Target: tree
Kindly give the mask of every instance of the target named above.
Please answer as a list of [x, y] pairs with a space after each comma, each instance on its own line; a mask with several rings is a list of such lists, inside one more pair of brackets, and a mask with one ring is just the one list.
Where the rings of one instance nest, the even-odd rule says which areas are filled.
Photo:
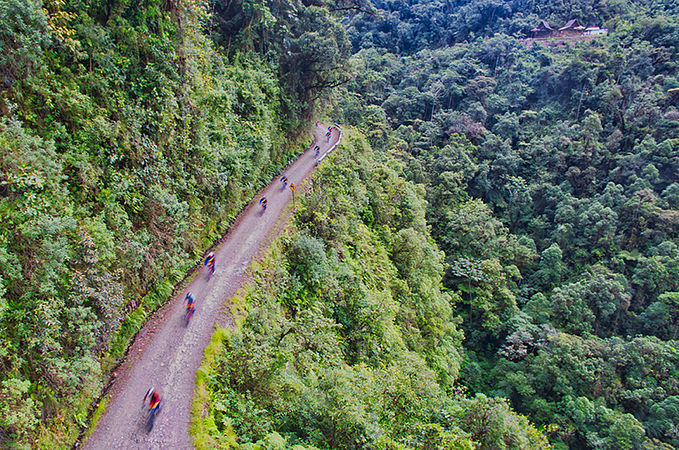
[[601, 404], [594, 403], [583, 397], [571, 398], [564, 399], [564, 411], [575, 423], [578, 430], [579, 437], [585, 441], [588, 446], [609, 449], [626, 449], [630, 450], [641, 448], [646, 439], [643, 426], [630, 414], [625, 414], [610, 409]]
[[677, 433], [677, 428], [679, 425], [679, 397], [675, 396], [671, 396], [658, 403], [654, 404], [651, 408], [650, 413], [650, 419], [648, 423], [647, 430], [650, 436], [662, 439], [668, 439], [673, 446], [679, 445], [679, 436]]
[[494, 217], [489, 207], [482, 200], [471, 200], [461, 204], [447, 214], [446, 226], [441, 228], [439, 239], [448, 255], [459, 255], [463, 254], [469, 257], [484, 258], [491, 258], [497, 256], [502, 246], [506, 241], [506, 230], [498, 219]]
[[349, 80], [346, 63], [350, 52], [350, 46], [343, 28], [328, 16], [327, 10], [311, 6], [294, 11], [299, 18], [287, 24], [289, 34], [282, 42], [280, 55], [281, 59], [280, 64], [281, 76], [285, 81], [290, 96], [305, 105], [310, 105], [322, 96], [326, 95]]
[[562, 259], [562, 251], [557, 243], [554, 243], [542, 252], [538, 265], [538, 269], [531, 277], [531, 281], [544, 290], [549, 291], [555, 287], [559, 286], [564, 273], [564, 265]]
[[291, 274], [298, 277], [309, 289], [319, 291], [330, 275], [330, 266], [325, 251], [323, 243], [316, 239], [302, 235], [297, 238], [290, 246], [288, 253], [288, 262]]
[[551, 298], [552, 302], [552, 319], [557, 326], [569, 332], [579, 334], [590, 332], [602, 336], [608, 336], [615, 332], [619, 323], [621, 314], [629, 308], [631, 298], [627, 281], [622, 275], [617, 275], [602, 266], [593, 266], [583, 277], [581, 281], [571, 283], [555, 289]]
[[509, 198], [507, 208], [509, 219], [509, 226], [511, 233], [515, 230], [519, 224], [524, 224], [527, 222], [526, 218], [530, 217], [532, 200], [529, 189], [525, 180], [521, 177], [507, 176], [505, 186], [509, 194]]
[[512, 413], [510, 407], [504, 399], [489, 398], [482, 394], [478, 394], [473, 399], [465, 399], [460, 403], [464, 406], [458, 414], [462, 429], [470, 434], [471, 439], [484, 449], [543, 449], [550, 448], [547, 440], [539, 431], [535, 429], [525, 417]]
[[669, 290], [674, 290], [677, 286], [674, 276], [676, 270], [674, 261], [668, 257], [659, 255], [648, 258], [642, 257], [634, 269], [632, 279], [632, 285], [636, 288], [635, 297], [638, 302], [649, 303], [658, 298], [659, 295]]
[[679, 183], [673, 183], [667, 187], [662, 193], [662, 197], [667, 203], [670, 208], [675, 209], [679, 209]]
[[470, 327], [473, 323], [473, 300], [472, 281], [478, 283], [487, 279], [481, 268], [481, 262], [477, 260], [470, 260], [466, 258], [460, 258], [453, 261], [450, 267], [451, 274], [457, 277], [467, 279], [467, 285], [466, 289], [469, 297], [469, 315]]
[[675, 292], [666, 292], [658, 296], [658, 301], [653, 302], [645, 309], [641, 315], [641, 322], [645, 330], [649, 333], [657, 336], [662, 339], [675, 340], [679, 329], [679, 293]]

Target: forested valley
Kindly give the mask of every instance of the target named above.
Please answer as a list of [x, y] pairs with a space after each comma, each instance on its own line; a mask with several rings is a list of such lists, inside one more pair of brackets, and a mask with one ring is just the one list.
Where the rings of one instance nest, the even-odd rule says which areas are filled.
[[[544, 429], [555, 448], [663, 448], [678, 445], [677, 349], [679, 270], [678, 243], [679, 217], [679, 154], [677, 96], [677, 8], [669, 2], [411, 2], [375, 2], [377, 15], [356, 14], [344, 20], [353, 46], [355, 74], [338, 108], [344, 122], [366, 131], [372, 145], [401, 155], [408, 180], [426, 187], [427, 220], [436, 243], [445, 254], [444, 288], [459, 299], [452, 308], [462, 320], [464, 357], [457, 382], [473, 393], [508, 399], [513, 408]], [[608, 28], [609, 36], [595, 38], [530, 40], [531, 30], [541, 18], [556, 28], [575, 18], [583, 25]]]
[[[71, 448], [94, 422], [108, 378], [136, 332], [233, 222], [244, 205], [308, 144], [314, 122], [321, 114], [345, 127], [343, 143], [301, 190], [292, 222], [252, 269], [252, 283], [234, 300], [235, 329], [218, 329], [199, 374], [192, 430], [197, 448], [444, 448], [667, 449], [679, 446], [679, 355], [675, 346], [679, 327], [679, 87], [677, 64], [679, 4], [652, 0], [604, 2], [320, 0], [291, 1], [105, 0], [9, 0], [0, 2], [0, 67], [2, 71], [0, 179], [0, 448]], [[529, 39], [541, 19], [558, 29], [571, 19], [608, 29], [607, 37]]]

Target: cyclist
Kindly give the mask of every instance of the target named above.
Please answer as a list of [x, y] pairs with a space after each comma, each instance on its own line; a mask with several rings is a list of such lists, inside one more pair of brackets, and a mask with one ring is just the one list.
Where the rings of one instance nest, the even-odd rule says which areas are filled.
[[283, 175], [280, 180], [283, 184], [283, 188], [284, 190], [287, 186], [288, 179], [286, 175]]
[[266, 197], [262, 197], [259, 202], [259, 203], [262, 207], [262, 213], [264, 213], [266, 209], [267, 204], [267, 200]]
[[316, 158], [317, 157], [318, 157], [320, 152], [320, 148], [317, 144], [314, 148]]
[[148, 397], [148, 413], [146, 421], [146, 430], [148, 434], [151, 431], [154, 425], [155, 419], [157, 415], [160, 411], [162, 406], [160, 394], [152, 387], [147, 392], [145, 396], [143, 401], [142, 408], [143, 409]]
[[149, 411], [157, 410], [159, 406], [161, 398], [159, 394], [152, 386], [147, 392], [144, 398], [142, 406], [146, 404], [147, 397], [149, 401], [148, 406]]
[[208, 279], [214, 273], [215, 269], [215, 257], [213, 252], [209, 252], [204, 263], [205, 266], [208, 267]]
[[187, 316], [188, 317], [192, 316], [195, 311], [195, 300], [191, 293], [187, 293], [185, 300]]

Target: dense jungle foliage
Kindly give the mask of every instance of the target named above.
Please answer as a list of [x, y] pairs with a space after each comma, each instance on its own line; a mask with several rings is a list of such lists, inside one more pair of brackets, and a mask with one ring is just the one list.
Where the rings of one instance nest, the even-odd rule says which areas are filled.
[[[356, 77], [339, 97], [338, 119], [365, 131], [374, 147], [404, 154], [409, 179], [426, 187], [427, 219], [439, 248], [446, 254], [443, 284], [456, 299], [454, 314], [463, 319], [465, 357], [458, 381], [472, 392], [507, 399], [515, 409], [546, 429], [555, 448], [673, 448], [679, 445], [679, 356], [676, 338], [679, 327], [679, 85], [677, 67], [679, 24], [674, 2], [499, 2], [495, 1], [423, 2], [375, 1], [375, 14], [356, 13], [345, 20], [355, 54], [352, 59]], [[541, 18], [557, 29], [574, 17], [586, 26], [607, 26], [607, 37], [539, 40], [526, 39]]]
[[428, 233], [424, 187], [402, 179], [403, 164], [384, 152], [374, 152], [363, 135], [345, 137], [341, 150], [313, 175], [291, 227], [253, 272], [253, 283], [237, 302], [241, 324], [234, 332], [222, 331], [221, 343], [202, 373], [198, 391], [207, 390], [194, 413], [197, 449], [226, 448], [237, 444], [245, 448], [379, 448], [440, 448], [459, 449], [488, 448], [547, 449], [547, 438], [524, 417], [513, 412], [505, 399], [478, 394], [469, 398], [454, 387], [460, 371], [462, 334], [450, 305], [460, 303], [459, 294], [442, 292], [443, 257]]
[[[339, 64], [351, 51], [342, 26], [330, 19], [327, 9], [288, 3], [273, 18], [250, 16], [233, 35], [235, 41], [228, 52], [219, 50], [210, 35], [220, 17], [203, 1], [127, 1], [9, 0], [0, 2], [0, 70], [2, 78], [0, 109], [0, 287], [0, 447], [70, 447], [87, 423], [88, 414], [106, 382], [107, 372], [123, 354], [129, 339], [228, 226], [251, 197], [300, 151], [316, 101], [331, 86], [347, 78]], [[275, 21], [269, 52], [250, 52], [249, 32], [267, 21]]]
[[[358, 130], [335, 160], [314, 178], [289, 234], [271, 250], [243, 301], [244, 318], [240, 328], [225, 337], [206, 382], [209, 388], [206, 445], [420, 448], [542, 448], [547, 444], [536, 423], [555, 448], [658, 449], [679, 447], [679, 355], [675, 346], [679, 324], [679, 153], [678, 6], [673, 1], [411, 1], [309, 0], [302, 2], [163, 0], [0, 0], [0, 143], [0, 447], [69, 447], [81, 432], [113, 366], [149, 313], [161, 303], [261, 186], [297, 153], [316, 108], [333, 91], [332, 118]], [[608, 37], [538, 41], [526, 39], [541, 18], [557, 29], [570, 19], [609, 29]]]

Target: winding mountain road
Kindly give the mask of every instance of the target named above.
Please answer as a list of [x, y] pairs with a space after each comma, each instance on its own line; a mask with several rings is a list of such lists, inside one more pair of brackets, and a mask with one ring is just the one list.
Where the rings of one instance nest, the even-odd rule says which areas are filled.
[[[232, 323], [225, 301], [233, 296], [241, 285], [246, 270], [263, 245], [267, 244], [279, 221], [284, 208], [291, 200], [292, 194], [289, 188], [284, 189], [276, 178], [243, 212], [215, 252], [216, 270], [209, 282], [204, 269], [174, 298], [152, 316], [131, 345], [127, 358], [114, 374], [115, 380], [106, 395], [110, 397], [110, 401], [95, 430], [81, 447], [88, 450], [111, 449], [193, 449], [189, 428], [191, 405], [197, 372], [203, 359], [203, 351], [209, 343], [216, 321], [222, 325]], [[315, 142], [285, 172], [289, 183], [298, 184], [313, 171], [317, 160], [312, 146], [320, 145], [321, 157], [339, 140], [339, 131], [334, 127], [329, 143], [326, 139], [327, 126], [318, 123], [315, 132]], [[145, 411], [141, 409], [143, 396], [152, 385], [162, 393], [164, 405], [153, 430], [147, 434], [144, 428]], [[196, 311], [189, 325], [185, 326], [183, 301], [187, 292], [191, 292], [196, 299]], [[263, 215], [257, 201], [264, 195], [268, 200], [267, 210]]]

